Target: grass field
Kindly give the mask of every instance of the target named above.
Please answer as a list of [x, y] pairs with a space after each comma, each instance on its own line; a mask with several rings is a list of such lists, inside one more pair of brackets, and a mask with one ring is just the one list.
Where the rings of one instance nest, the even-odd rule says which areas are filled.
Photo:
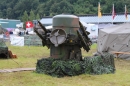
[[[65, 77], [61, 78], [53, 77], [43, 74], [38, 74], [33, 71], [16, 72], [12, 73], [0, 73], [0, 86], [130, 86], [130, 61], [128, 61], [120, 59], [115, 59], [116, 72], [114, 74], [110, 74], [94, 75], [84, 74], [77, 76], [69, 77]], [[0, 69], [11, 68], [16, 68], [31, 67], [35, 67], [36, 65], [37, 60], [44, 57], [49, 57], [49, 49], [48, 49], [45, 47], [36, 47], [28, 46], [20, 47], [8, 45], [9, 49], [14, 53], [12, 54], [16, 54], [18, 58], [16, 59], [0, 59]], [[91, 50], [87, 53], [83, 50], [82, 51], [83, 56], [89, 56], [93, 54], [96, 50], [96, 44], [94, 44], [91, 46]]]

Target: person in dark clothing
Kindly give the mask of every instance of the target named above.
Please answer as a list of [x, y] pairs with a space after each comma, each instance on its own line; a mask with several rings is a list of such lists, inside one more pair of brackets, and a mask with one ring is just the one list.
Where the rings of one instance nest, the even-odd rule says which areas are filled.
[[19, 36], [21, 36], [21, 30], [19, 33]]
[[26, 35], [29, 35], [28, 31], [26, 31]]

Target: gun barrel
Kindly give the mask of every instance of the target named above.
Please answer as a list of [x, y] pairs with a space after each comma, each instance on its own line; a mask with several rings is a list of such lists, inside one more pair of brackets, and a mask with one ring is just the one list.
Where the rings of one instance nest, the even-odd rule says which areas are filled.
[[37, 35], [42, 39], [43, 39], [42, 35], [38, 33], [39, 32], [35, 29], [34, 28], [34, 33], [35, 31]]
[[41, 41], [45, 44], [43, 45], [46, 45], [46, 42], [45, 37], [44, 39], [40, 33], [39, 35], [39, 33], [34, 27], [34, 30], [38, 36], [43, 40]]
[[45, 32], [46, 34], [47, 32], [47, 31], [45, 27], [44, 27], [40, 21], [38, 21], [38, 22], [40, 26]]
[[85, 31], [85, 30], [81, 22], [79, 21], [80, 28], [85, 36], [87, 40], [89, 40], [88, 36], [90, 33]]
[[84, 44], [82, 45], [84, 49], [88, 52], [90, 50], [89, 46], [84, 39], [79, 31], [77, 31], [77, 33], [79, 37], [80, 38], [82, 43]]

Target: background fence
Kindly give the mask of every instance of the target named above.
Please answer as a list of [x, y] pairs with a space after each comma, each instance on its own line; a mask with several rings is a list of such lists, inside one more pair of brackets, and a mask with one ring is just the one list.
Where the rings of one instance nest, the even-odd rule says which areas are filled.
[[24, 46], [42, 46], [42, 41], [37, 35], [33, 34], [34, 35], [25, 35], [24, 38]]

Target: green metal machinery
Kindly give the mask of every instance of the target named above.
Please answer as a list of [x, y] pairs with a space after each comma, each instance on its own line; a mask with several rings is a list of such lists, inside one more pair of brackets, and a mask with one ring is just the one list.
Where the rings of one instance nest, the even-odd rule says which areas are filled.
[[42, 29], [38, 29], [36, 25], [34, 29], [34, 30], [38, 36], [42, 39], [42, 44], [43, 46], [47, 46], [50, 50], [50, 57], [53, 58], [65, 60], [71, 59], [74, 60], [78, 60], [78, 61], [82, 60], [82, 56], [81, 49], [82, 48], [88, 52], [90, 49], [91, 44], [91, 40], [88, 38], [89, 32], [86, 31], [81, 22], [80, 22], [78, 17], [74, 15], [62, 14], [61, 15], [57, 15], [53, 17], [53, 25], [52, 23], [53, 28], [51, 29], [46, 29], [43, 24], [39, 21], [38, 22], [38, 26]]

